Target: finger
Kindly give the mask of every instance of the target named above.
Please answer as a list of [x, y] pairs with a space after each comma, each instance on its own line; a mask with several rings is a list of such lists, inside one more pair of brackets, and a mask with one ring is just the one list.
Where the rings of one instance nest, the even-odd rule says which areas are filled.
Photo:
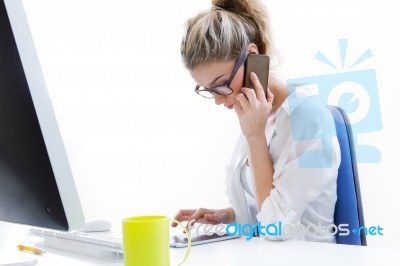
[[268, 102], [272, 103], [274, 98], [274, 96], [270, 89], [268, 87], [267, 89], [267, 102]]
[[[188, 221], [188, 219], [192, 214], [196, 212], [196, 209], [181, 209], [183, 210], [179, 210], [177, 214], [174, 216], [174, 220], [176, 220], [180, 222], [184, 221]], [[172, 222], [171, 225], [172, 227], [176, 227], [178, 224], [176, 222]]]
[[239, 102], [238, 102], [233, 105], [233, 109], [234, 109], [238, 117], [239, 117], [241, 116], [243, 112], [243, 108], [241, 106]]
[[206, 212], [205, 209], [201, 208], [197, 210], [187, 219], [188, 222], [186, 226], [187, 230], [190, 231], [190, 229], [200, 218], [204, 218], [203, 217]]
[[[255, 88], [256, 96], [259, 101], [264, 101], [266, 97], [263, 86], [260, 82], [257, 76], [254, 72], [251, 72], [250, 77]], [[263, 85], [266, 86], [266, 85], [267, 84]]]
[[243, 87], [242, 86], [241, 91], [244, 95], [245, 93], [245, 95], [251, 105], [252, 104], [256, 101], [257, 97], [256, 99], [256, 94], [255, 90], [249, 88]]
[[242, 109], [244, 110], [248, 109], [250, 103], [249, 102], [247, 98], [244, 93], [240, 93], [236, 95], [236, 99], [239, 103]]
[[190, 220], [188, 221], [192, 221], [193, 220], [195, 222], [201, 218], [203, 218], [205, 214], [209, 212], [207, 209], [204, 208], [200, 208], [196, 210], [189, 218]]
[[215, 213], [216, 214], [206, 214], [204, 217], [208, 222], [214, 224], [218, 224], [222, 223], [222, 219], [223, 220], [221, 216]]

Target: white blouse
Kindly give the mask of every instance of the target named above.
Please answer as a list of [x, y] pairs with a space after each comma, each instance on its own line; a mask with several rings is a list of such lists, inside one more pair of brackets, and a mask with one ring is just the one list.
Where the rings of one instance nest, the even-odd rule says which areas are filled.
[[274, 169], [273, 182], [274, 187], [263, 203], [260, 212], [256, 208], [251, 174], [247, 163], [247, 144], [243, 135], [240, 136], [230, 163], [227, 167], [226, 186], [226, 191], [238, 223], [244, 224], [248, 223], [255, 224], [259, 223], [264, 226], [271, 224], [280, 225], [283, 229], [280, 235], [265, 235], [267, 239], [276, 240], [290, 239], [329, 242], [335, 242], [335, 237], [332, 232], [333, 219], [336, 200], [336, 186], [337, 172], [340, 162], [340, 149], [336, 134], [333, 118], [330, 112], [317, 96], [313, 96], [306, 88], [301, 87], [292, 92], [273, 117], [269, 118], [266, 128], [266, 136]]

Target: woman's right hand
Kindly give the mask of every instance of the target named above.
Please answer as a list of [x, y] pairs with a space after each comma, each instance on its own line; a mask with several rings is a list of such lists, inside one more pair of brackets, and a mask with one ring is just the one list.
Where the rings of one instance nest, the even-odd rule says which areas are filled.
[[[227, 224], [235, 222], [235, 214], [232, 208], [220, 209], [212, 209], [200, 208], [198, 209], [182, 209], [175, 215], [174, 219], [180, 222], [184, 221], [188, 221], [187, 227], [192, 226], [197, 222], [204, 224], [220, 224], [222, 223]], [[172, 227], [176, 227], [177, 223], [173, 222], [171, 225]], [[191, 223], [189, 226], [189, 221]]]

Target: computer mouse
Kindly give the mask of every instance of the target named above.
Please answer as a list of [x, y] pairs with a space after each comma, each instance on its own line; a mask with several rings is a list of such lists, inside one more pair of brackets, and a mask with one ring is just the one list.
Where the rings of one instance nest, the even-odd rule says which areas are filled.
[[82, 226], [74, 230], [84, 232], [99, 232], [110, 231], [112, 226], [111, 222], [110, 222], [103, 220], [94, 220], [86, 222], [83, 226]]

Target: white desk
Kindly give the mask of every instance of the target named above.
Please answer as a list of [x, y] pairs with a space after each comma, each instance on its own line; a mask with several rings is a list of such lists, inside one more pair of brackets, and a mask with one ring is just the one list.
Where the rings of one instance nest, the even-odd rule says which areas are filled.
[[[320, 266], [357, 265], [381, 265], [384, 261], [384, 265], [400, 265], [400, 249], [395, 249], [372, 247], [364, 247], [311, 242], [289, 241], [283, 241], [275, 242], [257, 238], [247, 241], [243, 238], [229, 241], [194, 247], [188, 260], [187, 265], [271, 265], [316, 265]], [[179, 257], [183, 255], [184, 250], [172, 252], [173, 257]]]
[[[306, 242], [293, 241], [275, 242], [254, 238], [250, 242], [242, 238], [237, 239], [193, 247], [190, 255], [185, 265], [191, 266], [218, 265], [227, 265], [231, 266], [238, 265], [316, 265], [320, 266], [357, 265], [400, 265], [400, 249], [372, 247], [364, 247]], [[42, 256], [37, 256], [38, 262], [37, 266], [62, 266], [66, 265], [81, 266], [97, 265], [98, 266], [106, 265], [110, 266], [123, 265], [123, 263], [115, 263], [96, 259], [89, 257], [51, 249], [46, 249], [47, 253]], [[176, 265], [184, 255], [186, 249], [179, 249], [171, 248], [171, 265]]]

